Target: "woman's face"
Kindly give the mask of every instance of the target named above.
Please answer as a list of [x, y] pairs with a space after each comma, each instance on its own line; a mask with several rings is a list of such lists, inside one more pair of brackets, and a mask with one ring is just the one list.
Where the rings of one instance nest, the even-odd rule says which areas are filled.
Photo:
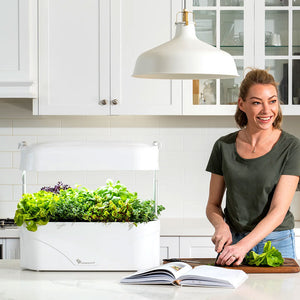
[[278, 97], [276, 89], [273, 85], [269, 84], [254, 84], [249, 90], [245, 100], [239, 98], [238, 103], [240, 109], [246, 114], [248, 121], [247, 126], [258, 129], [262, 129], [264, 130], [270, 128], [274, 122], [278, 114], [279, 106]]

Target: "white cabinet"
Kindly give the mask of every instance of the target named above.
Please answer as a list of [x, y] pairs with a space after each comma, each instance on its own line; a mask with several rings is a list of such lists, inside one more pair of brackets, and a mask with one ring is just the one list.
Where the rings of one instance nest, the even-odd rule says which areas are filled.
[[44, 0], [39, 2], [39, 100], [34, 109], [34, 114], [67, 115], [111, 115], [133, 114], [145, 115], [149, 114], [176, 115], [181, 114], [181, 81], [136, 79], [131, 76], [136, 58], [144, 51], [170, 39], [174, 29], [175, 13], [180, 10], [181, 1], [166, 0], [162, 1], [134, 0]]
[[216, 253], [214, 249], [214, 246], [211, 240], [211, 237], [200, 236], [198, 237], [180, 237], [180, 257], [183, 258], [207, 258], [216, 257]]
[[191, 237], [187, 236], [164, 236], [160, 238], [160, 254], [161, 260], [168, 258], [207, 258], [216, 257], [216, 253], [210, 236], [195, 236]]
[[20, 257], [20, 243], [19, 238], [4, 238], [0, 239], [0, 253], [1, 259], [19, 259]]
[[163, 259], [170, 258], [178, 258], [180, 257], [179, 246], [179, 237], [163, 236], [161, 236], [160, 239], [160, 260], [162, 261]]
[[36, 0], [1, 0], [0, 3], [0, 86], [0, 98], [36, 98], [36, 77]]
[[[213, 244], [211, 240], [211, 236], [165, 236], [160, 239], [161, 246], [160, 255], [162, 261], [165, 258], [215, 258], [217, 255]], [[296, 256], [299, 260], [300, 256], [300, 236], [296, 234], [295, 239]]]
[[109, 105], [97, 105], [100, 100], [109, 101], [110, 94], [109, 85], [109, 2], [93, 0], [44, 0], [39, 2], [39, 100], [35, 109], [34, 114], [64, 115], [83, 114], [109, 114]]
[[217, 0], [209, 1], [187, 0], [188, 10], [193, 11], [195, 17], [196, 33], [198, 38], [228, 52], [234, 57], [240, 77], [234, 79], [216, 80], [184, 81], [183, 96], [183, 115], [234, 115], [238, 96], [239, 86], [248, 67], [253, 67], [269, 69], [279, 84], [280, 99], [283, 103], [282, 108], [284, 115], [300, 115], [300, 85], [299, 81], [300, 61], [300, 0], [270, 0], [266, 1], [256, 0]]

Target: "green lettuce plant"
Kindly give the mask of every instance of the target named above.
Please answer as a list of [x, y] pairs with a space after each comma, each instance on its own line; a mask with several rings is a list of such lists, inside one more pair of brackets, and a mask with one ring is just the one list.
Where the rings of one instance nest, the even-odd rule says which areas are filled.
[[137, 193], [132, 193], [128, 191], [127, 187], [118, 181], [114, 184], [111, 180], [108, 180], [105, 186], [93, 191], [86, 188], [77, 186], [74, 188], [60, 184], [63, 188], [59, 190], [47, 187], [48, 191], [42, 190], [37, 193], [31, 194], [24, 194], [17, 207], [15, 215], [15, 221], [18, 226], [25, 224], [27, 229], [31, 231], [36, 231], [39, 225], [46, 225], [49, 221], [58, 222], [130, 222], [134, 224], [148, 222], [157, 219], [157, 216], [165, 209], [162, 205], [158, 205], [157, 210], [157, 214], [155, 214], [155, 204], [153, 200], [142, 201], [138, 199]]
[[[154, 211], [154, 206], [155, 204], [153, 200], [142, 201], [138, 199], [137, 193], [133, 193], [129, 192], [126, 186], [117, 181], [115, 186], [112, 181], [108, 180], [106, 186], [97, 189], [94, 193], [95, 204], [89, 208], [88, 212], [85, 214], [84, 219], [89, 221], [112, 222], [131, 222], [135, 224], [138, 223], [148, 222], [157, 218]], [[162, 205], [158, 205], [157, 210], [158, 215], [165, 209]]]
[[253, 251], [250, 252], [245, 258], [245, 264], [251, 265], [262, 266], [270, 266], [275, 267], [283, 265], [284, 261], [281, 254], [276, 248], [271, 246], [271, 241], [267, 241], [264, 246], [263, 252], [262, 254], [258, 254]]
[[27, 229], [31, 231], [37, 231], [37, 225], [44, 225], [48, 223], [51, 217], [54, 213], [56, 208], [56, 202], [59, 197], [55, 194], [51, 192], [41, 191], [31, 194], [24, 194], [22, 198], [18, 204], [14, 219], [15, 223], [19, 226], [25, 224]]

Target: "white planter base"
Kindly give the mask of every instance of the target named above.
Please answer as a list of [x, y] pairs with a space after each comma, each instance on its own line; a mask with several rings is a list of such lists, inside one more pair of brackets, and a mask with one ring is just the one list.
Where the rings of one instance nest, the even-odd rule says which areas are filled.
[[100, 223], [78, 222], [71, 223], [65, 222], [51, 222], [44, 226], [40, 226], [36, 232], [30, 232], [25, 227], [21, 227], [20, 234], [20, 264], [22, 268], [43, 271], [51, 270], [72, 271], [115, 271], [120, 270], [132, 271], [154, 267], [159, 265], [160, 261], [160, 222], [158, 220], [136, 225], [125, 223]]

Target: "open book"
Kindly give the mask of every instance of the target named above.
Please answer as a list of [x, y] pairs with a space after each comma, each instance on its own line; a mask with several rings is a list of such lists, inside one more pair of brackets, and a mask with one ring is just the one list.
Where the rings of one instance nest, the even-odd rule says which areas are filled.
[[171, 284], [185, 286], [193, 286], [216, 287], [236, 288], [242, 284], [249, 276], [244, 271], [240, 270], [227, 269], [222, 267], [203, 265], [193, 268], [188, 264], [181, 262], [172, 262], [167, 264], [143, 271], [139, 271], [129, 276], [125, 277], [121, 280], [121, 283], [132, 284]]

